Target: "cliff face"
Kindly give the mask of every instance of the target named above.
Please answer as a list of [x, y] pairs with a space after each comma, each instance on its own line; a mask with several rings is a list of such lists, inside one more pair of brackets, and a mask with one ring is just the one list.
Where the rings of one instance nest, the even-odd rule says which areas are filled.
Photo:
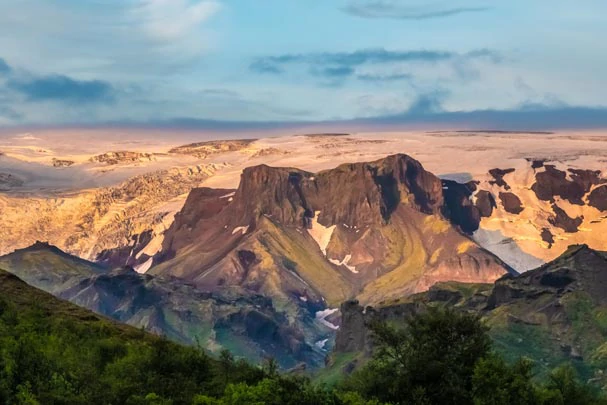
[[356, 301], [345, 302], [341, 307], [341, 326], [336, 336], [335, 355], [348, 352], [361, 353], [368, 356], [373, 349], [373, 336], [369, 329], [370, 323], [379, 320], [388, 321], [392, 324], [404, 323], [407, 317], [426, 310], [430, 306], [449, 306], [480, 315], [489, 327], [497, 350], [510, 357], [527, 356], [549, 369], [565, 361], [575, 361], [580, 370], [589, 373], [596, 371], [605, 363], [604, 344], [607, 334], [603, 326], [603, 315], [607, 309], [607, 254], [582, 246], [571, 246], [560, 258], [518, 276], [507, 275], [499, 279], [493, 284], [464, 284], [451, 282], [435, 284], [426, 292], [412, 296], [399, 303], [385, 306], [363, 307]]
[[392, 214], [401, 203], [427, 214], [437, 214], [445, 207], [441, 181], [434, 175], [424, 170], [420, 163], [406, 155], [394, 155], [375, 162], [350, 164], [315, 174], [294, 169], [274, 168], [264, 165], [244, 169], [240, 186], [236, 196], [236, 201], [242, 201], [242, 210], [253, 219], [265, 215], [274, 217], [278, 221], [286, 225], [306, 226], [317, 211], [320, 213], [317, 219], [321, 225], [344, 224], [359, 227], [374, 225], [389, 221]]

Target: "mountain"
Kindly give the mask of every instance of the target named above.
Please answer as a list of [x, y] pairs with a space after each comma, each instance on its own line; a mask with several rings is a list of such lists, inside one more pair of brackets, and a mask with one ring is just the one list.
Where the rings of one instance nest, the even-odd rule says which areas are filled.
[[395, 305], [363, 308], [356, 300], [344, 303], [341, 308], [342, 316], [341, 327], [337, 334], [333, 361], [341, 367], [354, 368], [365, 352], [372, 350], [372, 337], [367, 327], [374, 320], [383, 320], [395, 324], [429, 306], [446, 305], [457, 307], [464, 311], [480, 314], [488, 325], [496, 348], [507, 358], [514, 360], [521, 356], [529, 357], [539, 365], [540, 373], [553, 368], [565, 361], [571, 361], [586, 378], [597, 378], [607, 364], [607, 330], [606, 326], [607, 302], [607, 253], [593, 250], [585, 245], [572, 246], [557, 259], [540, 267], [517, 276], [507, 275], [492, 284], [441, 283], [432, 287], [429, 291], [410, 297]]
[[454, 280], [473, 282], [491, 282], [510, 270], [501, 260], [477, 245], [468, 235], [479, 227], [479, 210], [462, 190], [467, 185], [441, 180], [409, 156], [400, 154], [373, 162], [342, 165], [334, 169], [313, 173], [291, 168], [277, 168], [261, 165], [244, 169], [238, 190], [216, 190], [205, 188], [193, 190], [165, 236], [161, 251], [153, 257], [152, 274], [177, 276], [191, 281], [202, 288], [212, 291], [234, 285], [271, 297], [279, 307], [298, 307], [302, 305], [336, 306], [345, 300], [355, 297], [367, 303], [379, 303], [424, 290], [437, 281]]
[[53, 294], [58, 294], [76, 285], [82, 280], [106, 272], [105, 268], [98, 264], [90, 262], [68, 254], [56, 247], [39, 241], [27, 248], [18, 250], [10, 254], [0, 257], [0, 267], [14, 274], [29, 284]]
[[0, 266], [17, 275], [32, 285], [95, 312], [181, 343], [201, 346], [213, 352], [226, 348], [236, 355], [255, 361], [268, 357], [274, 357], [282, 367], [288, 368], [303, 363], [315, 368], [323, 363], [326, 352], [315, 344], [318, 340], [328, 339], [330, 330], [315, 319], [313, 311], [302, 315], [297, 328], [293, 327], [267, 297], [247, 292], [237, 287], [224, 289], [219, 292], [205, 292], [185, 281], [175, 278], [140, 274], [129, 268], [106, 270], [98, 265], [67, 254], [55, 247], [44, 243], [37, 243], [31, 247], [16, 251], [0, 258]]
[[41, 310], [45, 315], [57, 319], [64, 318], [78, 323], [83, 327], [95, 325], [104, 325], [115, 334], [124, 334], [125, 337], [131, 337], [139, 339], [142, 337], [141, 331], [129, 326], [118, 323], [80, 307], [63, 300], [59, 299], [48, 293], [31, 286], [15, 275], [0, 268], [0, 300], [5, 305], [11, 305], [17, 310], [21, 312], [25, 312], [34, 308]]

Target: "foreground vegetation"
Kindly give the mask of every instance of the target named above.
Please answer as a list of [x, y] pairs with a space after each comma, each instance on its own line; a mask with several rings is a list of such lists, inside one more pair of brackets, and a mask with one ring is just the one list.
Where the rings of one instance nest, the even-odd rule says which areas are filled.
[[565, 366], [554, 371], [545, 383], [533, 383], [533, 364], [523, 359], [514, 364], [508, 364], [493, 352], [486, 330], [478, 318], [447, 310], [434, 310], [410, 320], [406, 329], [399, 330], [380, 324], [374, 326], [378, 350], [366, 366], [335, 387], [316, 386], [303, 376], [279, 374], [274, 362], [269, 361], [261, 368], [233, 358], [226, 352], [217, 360], [198, 348], [180, 346], [129, 327], [117, 324], [30, 287], [13, 276], [0, 272], [0, 404], [101, 404], [162, 405], [194, 404], [201, 405], [324, 404], [341, 405], [420, 404], [606, 404], [599, 391], [577, 381], [572, 367]]

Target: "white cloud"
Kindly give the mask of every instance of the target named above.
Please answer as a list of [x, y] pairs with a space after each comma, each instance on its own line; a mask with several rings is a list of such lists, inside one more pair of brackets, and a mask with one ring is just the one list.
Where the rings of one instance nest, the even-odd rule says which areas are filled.
[[219, 11], [221, 6], [218, 2], [206, 0], [191, 2], [184, 0], [140, 0], [140, 4], [134, 7], [132, 12], [138, 17], [141, 18], [143, 27], [150, 37], [163, 41], [173, 41], [182, 39], [187, 36], [192, 34], [205, 22]]
[[102, 2], [93, 2], [78, 0], [66, 0], [59, 3], [46, 0], [1, 0], [0, 5], [0, 55], [11, 65], [42, 73], [61, 73], [80, 79], [92, 79], [102, 77], [108, 80], [129, 80], [133, 78], [141, 79], [149, 76], [170, 74], [199, 61], [213, 45], [213, 32], [206, 27], [209, 20], [219, 12], [221, 5], [217, 0], [109, 0]]

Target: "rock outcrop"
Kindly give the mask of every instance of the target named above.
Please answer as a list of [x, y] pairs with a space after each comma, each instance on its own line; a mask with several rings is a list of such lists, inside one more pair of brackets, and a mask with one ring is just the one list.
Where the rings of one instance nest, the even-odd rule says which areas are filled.
[[127, 151], [118, 151], [114, 152], [109, 152], [94, 156], [90, 158], [91, 162], [107, 164], [108, 165], [115, 165], [125, 163], [129, 163], [146, 161], [150, 161], [154, 159], [154, 155], [150, 153]]
[[223, 140], [199, 142], [181, 146], [171, 149], [168, 153], [179, 154], [183, 154], [192, 155], [201, 158], [205, 158], [211, 155], [224, 152], [230, 152], [242, 150], [246, 148], [256, 140], [254, 139], [238, 139], [234, 140]]

